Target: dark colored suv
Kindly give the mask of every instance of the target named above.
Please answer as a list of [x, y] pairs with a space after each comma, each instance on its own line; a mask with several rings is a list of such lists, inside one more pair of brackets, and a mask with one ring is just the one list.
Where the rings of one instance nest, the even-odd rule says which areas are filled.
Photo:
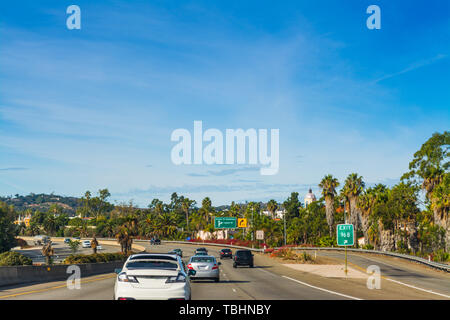
[[222, 249], [220, 252], [220, 259], [227, 258], [228, 258], [232, 259], [233, 255], [232, 254], [232, 250], [230, 249]]
[[246, 265], [252, 268], [254, 265], [253, 255], [250, 250], [237, 250], [234, 255], [233, 262], [234, 260], [233, 267], [236, 268], [237, 266]]

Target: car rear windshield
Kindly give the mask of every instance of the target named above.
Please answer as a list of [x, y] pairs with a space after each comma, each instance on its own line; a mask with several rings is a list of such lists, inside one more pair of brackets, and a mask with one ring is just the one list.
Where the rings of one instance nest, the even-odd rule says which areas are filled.
[[237, 251], [236, 254], [238, 256], [242, 256], [244, 257], [251, 256], [251, 252], [249, 251]]
[[176, 270], [178, 266], [177, 264], [172, 262], [166, 261], [160, 261], [151, 260], [147, 261], [132, 261], [127, 263], [126, 268], [129, 269], [165, 269]]
[[193, 257], [191, 260], [191, 262], [214, 262], [214, 258], [212, 257]]
[[130, 260], [162, 260], [160, 259], [168, 260], [172, 260], [177, 261], [177, 258], [173, 256], [169, 255], [135, 255], [137, 256], [132, 256], [131, 255]]
[[231, 250], [229, 249], [222, 249], [222, 252], [231, 252]]

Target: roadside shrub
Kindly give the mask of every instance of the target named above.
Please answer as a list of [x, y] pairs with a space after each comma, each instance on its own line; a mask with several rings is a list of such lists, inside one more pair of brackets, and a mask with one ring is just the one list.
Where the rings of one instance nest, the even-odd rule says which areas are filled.
[[27, 248], [30, 247], [27, 242], [28, 241], [23, 240], [25, 239], [17, 238], [16, 240], [17, 246], [20, 246], [23, 250], [23, 248]]
[[11, 266], [28, 265], [32, 265], [32, 260], [29, 258], [17, 252], [11, 251], [7, 252], [5, 252], [1, 254], [0, 255], [0, 266]]
[[328, 235], [327, 235], [320, 238], [318, 243], [320, 247], [332, 247], [337, 245], [336, 240], [336, 239], [331, 237]]
[[299, 257], [302, 262], [309, 262], [313, 261], [313, 260], [312, 256], [308, 254], [305, 252], [303, 252]]
[[74, 264], [93, 263], [97, 263], [117, 261], [125, 261], [127, 257], [127, 256], [122, 253], [96, 253], [98, 254], [84, 255], [83, 254], [73, 255], [73, 254], [66, 258], [62, 263], [65, 264]]
[[437, 251], [433, 254], [433, 261], [438, 262], [449, 262], [450, 260], [450, 253], [446, 252], [442, 249], [441, 249]]
[[362, 246], [362, 249], [369, 250], [373, 250], [374, 248], [374, 246], [370, 244], [365, 244], [367, 245]]

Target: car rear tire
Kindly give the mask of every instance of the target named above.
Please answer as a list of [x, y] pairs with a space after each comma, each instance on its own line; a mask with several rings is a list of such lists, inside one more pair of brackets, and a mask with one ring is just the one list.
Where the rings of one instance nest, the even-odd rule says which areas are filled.
[[248, 267], [253, 268], [255, 266], [252, 264]]
[[220, 278], [218, 278], [213, 281], [217, 282], [215, 283], [220, 282]]
[[237, 268], [237, 264], [235, 263], [233, 263], [233, 268]]

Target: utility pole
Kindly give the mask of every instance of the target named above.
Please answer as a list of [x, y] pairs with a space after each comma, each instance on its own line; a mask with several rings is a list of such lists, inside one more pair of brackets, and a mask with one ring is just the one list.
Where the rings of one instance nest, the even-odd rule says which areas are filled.
[[254, 206], [252, 206], [252, 248], [254, 248], [254, 242], [253, 244], [254, 240]]

